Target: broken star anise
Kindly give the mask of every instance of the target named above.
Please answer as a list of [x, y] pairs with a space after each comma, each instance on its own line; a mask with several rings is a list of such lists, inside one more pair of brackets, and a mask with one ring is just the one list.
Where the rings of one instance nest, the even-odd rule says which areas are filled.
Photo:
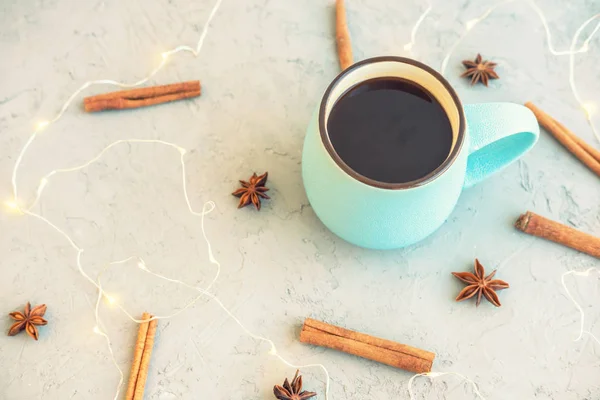
[[318, 395], [314, 392], [302, 391], [302, 376], [299, 376], [299, 371], [297, 370], [293, 380], [292, 379], [291, 385], [286, 377], [283, 386], [276, 385], [273, 390], [276, 398], [280, 400], [304, 400], [309, 399]]
[[270, 198], [265, 192], [269, 190], [265, 185], [268, 177], [268, 171], [258, 177], [255, 172], [248, 182], [241, 180], [239, 181], [242, 186], [231, 194], [240, 198], [238, 208], [244, 207], [252, 203], [258, 211], [261, 209], [261, 198], [270, 199]]
[[466, 60], [462, 61], [463, 65], [468, 69], [460, 77], [471, 77], [471, 85], [473, 85], [480, 81], [487, 87], [489, 79], [500, 79], [494, 69], [497, 64], [486, 60], [482, 60], [482, 56], [478, 54], [474, 61]]
[[43, 317], [47, 308], [45, 304], [38, 305], [32, 309], [29, 302], [26, 305], [23, 313], [19, 312], [13, 312], [8, 315], [16, 321], [10, 328], [8, 334], [9, 336], [13, 336], [19, 333], [20, 331], [25, 330], [29, 336], [36, 340], [38, 340], [39, 335], [37, 326], [46, 325], [47, 321]]
[[453, 275], [468, 285], [460, 292], [456, 299], [459, 302], [468, 299], [477, 295], [476, 307], [480, 305], [482, 295], [490, 302], [497, 307], [501, 306], [498, 296], [495, 291], [509, 288], [509, 284], [507, 282], [500, 280], [492, 280], [497, 270], [495, 270], [487, 276], [485, 276], [485, 270], [477, 258], [475, 261], [475, 273], [465, 272], [452, 272]]

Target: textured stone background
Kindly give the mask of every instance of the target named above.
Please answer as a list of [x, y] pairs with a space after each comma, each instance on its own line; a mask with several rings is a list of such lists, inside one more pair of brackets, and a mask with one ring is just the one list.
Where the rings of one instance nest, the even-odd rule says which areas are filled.
[[[435, 370], [460, 372], [478, 383], [486, 399], [599, 399], [600, 346], [587, 338], [577, 342], [580, 317], [559, 284], [562, 272], [599, 265], [594, 258], [516, 233], [511, 224], [527, 208], [589, 232], [600, 234], [599, 180], [544, 132], [535, 150], [500, 174], [464, 193], [447, 223], [426, 241], [407, 249], [383, 252], [362, 250], [339, 240], [322, 226], [307, 203], [300, 176], [301, 150], [306, 123], [328, 82], [339, 72], [333, 37], [332, 1], [224, 0], [200, 57], [178, 56], [154, 79], [154, 84], [201, 78], [205, 91], [200, 99], [145, 110], [85, 115], [77, 101], [62, 120], [45, 131], [25, 158], [19, 181], [23, 196], [30, 199], [41, 176], [54, 168], [77, 165], [119, 138], [161, 138], [191, 149], [186, 162], [190, 198], [195, 208], [212, 199], [219, 208], [207, 217], [206, 227], [223, 270], [214, 292], [252, 331], [273, 339], [284, 356], [297, 363], [325, 363], [331, 374], [331, 399], [409, 399], [406, 387], [410, 374], [336, 352], [301, 345], [296, 339], [303, 318], [309, 316], [435, 351], [438, 355]], [[0, 11], [0, 199], [10, 199], [10, 170], [36, 121], [50, 118], [76, 88], [89, 79], [110, 78], [134, 82], [158, 64], [160, 53], [179, 44], [195, 45], [213, 1], [133, 1], [3, 0]], [[0, 335], [0, 399], [111, 399], [119, 379], [102, 337], [93, 334], [95, 291], [76, 271], [74, 250], [54, 230], [31, 218], [0, 213], [0, 328], [5, 332], [11, 323], [6, 314], [28, 302], [49, 304], [48, 321], [37, 344], [23, 335], [12, 338]], [[191, 218], [183, 201], [178, 153], [155, 145], [133, 145], [116, 148], [86, 170], [52, 179], [40, 206], [44, 215], [69, 232], [84, 249], [83, 266], [93, 276], [107, 262], [139, 253], [157, 271], [204, 286], [213, 277], [198, 219]], [[446, 74], [465, 102], [533, 100], [584, 138], [597, 145], [568, 87], [568, 58], [550, 55], [541, 23], [532, 9], [519, 2], [504, 6], [472, 32], [451, 58]], [[161, 322], [147, 389], [148, 399], [270, 399], [272, 385], [294, 373], [268, 354], [268, 346], [251, 340], [213, 303], [202, 300], [177, 318]], [[347, 0], [356, 59], [403, 52], [414, 23], [425, 8], [425, 1]], [[172, 313], [194, 297], [194, 292], [150, 277], [128, 264], [111, 269], [103, 284], [133, 312]], [[437, 68], [468, 22], [496, 2], [466, 0], [436, 1], [417, 38], [415, 57]], [[449, 272], [470, 269], [475, 256], [512, 286], [501, 294], [502, 309], [452, 301], [462, 286]], [[598, 1], [537, 0], [547, 14], [556, 48], [566, 49], [578, 25], [600, 10]], [[239, 178], [268, 169], [272, 198], [259, 214], [248, 208], [238, 211], [230, 194]], [[137, 327], [113, 307], [105, 306], [101, 312], [120, 364], [127, 372]], [[459, 77], [461, 60], [479, 53], [498, 62], [501, 79], [488, 88], [471, 88]], [[600, 42], [595, 38], [590, 54], [576, 58], [577, 81], [584, 98], [600, 102]], [[567, 283], [586, 311], [586, 328], [599, 334], [599, 282], [596, 275], [589, 279], [568, 277]], [[418, 399], [475, 399], [471, 387], [450, 376], [433, 382], [417, 381]], [[316, 369], [304, 371], [307, 388], [323, 392], [323, 373]], [[110, 87], [93, 87], [85, 95], [109, 91]]]

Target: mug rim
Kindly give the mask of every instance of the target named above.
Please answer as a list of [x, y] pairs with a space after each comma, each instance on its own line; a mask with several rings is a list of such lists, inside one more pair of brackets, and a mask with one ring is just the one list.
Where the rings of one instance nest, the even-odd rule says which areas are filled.
[[[447, 171], [457, 158], [463, 146], [465, 135], [465, 118], [463, 106], [455, 90], [443, 76], [432, 68], [421, 62], [406, 57], [394, 56], [379, 56], [366, 59], [358, 62], [350, 66], [335, 77], [326, 90], [323, 96], [319, 110], [319, 127], [321, 140], [329, 155], [344, 172], [351, 177], [367, 185], [383, 189], [389, 189], [396, 190], [413, 188], [425, 185], [433, 181]], [[412, 181], [400, 183], [393, 183], [383, 182], [372, 179], [360, 174], [348, 166], [341, 158], [334, 149], [326, 129], [325, 118], [327, 102], [334, 88], [352, 71], [360, 67], [370, 64], [389, 61], [396, 62], [412, 65], [424, 70], [431, 75], [443, 85], [450, 95], [457, 109], [459, 117], [459, 123], [456, 142], [451, 152], [441, 165], [423, 177]]]

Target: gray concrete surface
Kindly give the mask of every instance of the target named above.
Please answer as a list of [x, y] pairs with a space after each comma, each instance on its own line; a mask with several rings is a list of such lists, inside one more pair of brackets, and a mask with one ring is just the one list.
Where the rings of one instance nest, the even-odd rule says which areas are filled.
[[[410, 374], [337, 352], [301, 345], [297, 339], [302, 319], [309, 316], [437, 352], [436, 371], [456, 371], [476, 381], [486, 399], [599, 399], [600, 346], [588, 338], [574, 343], [579, 331], [580, 316], [561, 288], [560, 279], [564, 271], [598, 266], [596, 259], [515, 232], [511, 223], [527, 208], [583, 230], [600, 235], [600, 186], [597, 178], [544, 132], [535, 150], [502, 173], [464, 193], [447, 223], [425, 242], [403, 250], [380, 252], [352, 247], [325, 230], [308, 205], [300, 177], [301, 151], [306, 124], [326, 85], [338, 72], [330, 1], [224, 0], [200, 57], [178, 56], [152, 82], [157, 84], [200, 78], [205, 91], [199, 100], [146, 109], [86, 116], [78, 101], [61, 120], [43, 133], [27, 155], [18, 179], [23, 198], [31, 199], [41, 176], [52, 169], [81, 164], [110, 143], [121, 138], [161, 138], [191, 149], [186, 161], [190, 200], [198, 210], [206, 200], [215, 200], [218, 209], [207, 217], [206, 227], [223, 270], [213, 291], [252, 331], [274, 340], [283, 356], [297, 364], [324, 363], [331, 375], [331, 399], [409, 399], [406, 387]], [[213, 1], [132, 1], [4, 0], [0, 8], [0, 199], [10, 199], [11, 167], [36, 122], [53, 116], [73, 91], [87, 80], [105, 78], [134, 82], [158, 64], [161, 52], [180, 44], [195, 45]], [[48, 321], [37, 344], [25, 335], [0, 337], [0, 398], [4, 400], [39, 399], [112, 399], [119, 380], [103, 338], [93, 333], [96, 290], [76, 271], [75, 252], [61, 236], [36, 219], [2, 212], [0, 250], [0, 327], [5, 332], [11, 324], [7, 314], [27, 302], [48, 304]], [[75, 238], [86, 251], [81, 262], [93, 277], [106, 262], [136, 254], [144, 257], [156, 271], [204, 286], [214, 275], [201, 234], [199, 219], [191, 218], [182, 197], [179, 155], [154, 144], [117, 147], [86, 170], [53, 178], [40, 204], [42, 213]], [[173, 319], [161, 322], [147, 386], [147, 399], [272, 399], [272, 386], [295, 372], [268, 355], [269, 346], [251, 339], [213, 302], [203, 300]], [[478, 27], [458, 46], [445, 74], [466, 102], [533, 100], [587, 140], [597, 145], [569, 89], [568, 58], [550, 55], [539, 17], [523, 3], [505, 5]], [[414, 23], [426, 7], [425, 1], [347, 0], [356, 59], [385, 54], [403, 54]], [[177, 311], [195, 296], [193, 291], [156, 279], [127, 264], [110, 269], [103, 282], [119, 302], [138, 315], [145, 310], [164, 315]], [[465, 25], [497, 1], [435, 1], [416, 39], [415, 57], [437, 68]], [[470, 269], [475, 256], [512, 286], [501, 294], [502, 308], [452, 301], [462, 286], [449, 272]], [[578, 25], [600, 10], [598, 1], [537, 0], [548, 17], [556, 49], [566, 49]], [[137, 327], [113, 306], [103, 305], [100, 310], [118, 362], [127, 374]], [[232, 196], [237, 180], [268, 169], [272, 198], [259, 214], [249, 208], [238, 210]], [[588, 54], [576, 57], [577, 82], [584, 98], [600, 103], [600, 47], [596, 37]], [[471, 388], [456, 377], [443, 377], [430, 383], [424, 378], [415, 384], [416, 399], [476, 399]], [[567, 277], [567, 283], [586, 312], [586, 328], [599, 335], [598, 278]], [[479, 53], [498, 62], [499, 82], [472, 88], [461, 77], [461, 60]], [[324, 375], [319, 369], [305, 369], [305, 387], [323, 394]], [[106, 92], [110, 87], [93, 87], [83, 95]]]

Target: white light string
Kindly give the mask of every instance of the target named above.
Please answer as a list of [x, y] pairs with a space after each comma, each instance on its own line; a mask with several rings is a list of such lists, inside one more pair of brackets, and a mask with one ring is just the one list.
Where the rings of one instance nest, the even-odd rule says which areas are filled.
[[[585, 40], [583, 45], [576, 51], [572, 48], [566, 51], [557, 51], [552, 44], [552, 35], [546, 18], [543, 12], [534, 1], [530, 0], [521, 1], [515, 0], [506, 0], [490, 8], [481, 15], [480, 17], [467, 21], [464, 32], [451, 47], [443, 60], [440, 73], [444, 74], [450, 58], [457, 47], [466, 37], [475, 26], [486, 19], [497, 9], [507, 4], [517, 2], [529, 5], [536, 13], [542, 22], [545, 32], [547, 40], [547, 46], [551, 54], [556, 56], [569, 55], [588, 52], [589, 48], [589, 43], [598, 29], [594, 30], [590, 36]], [[598, 15], [591, 17], [593, 21]], [[588, 24], [587, 20], [584, 25]]]
[[[36, 196], [27, 208], [20, 205], [17, 180], [18, 172], [25, 155], [39, 133], [60, 119], [79, 94], [90, 86], [104, 84], [127, 88], [139, 86], [147, 82], [163, 68], [170, 56], [180, 52], [189, 52], [198, 58], [211, 22], [219, 8], [222, 0], [217, 0], [211, 12], [195, 49], [185, 45], [179, 46], [162, 54], [162, 61], [150, 74], [134, 83], [124, 83], [108, 79], [89, 81], [85, 83], [70, 96], [58, 113], [52, 120], [40, 122], [25, 144], [15, 162], [11, 179], [13, 194], [13, 200], [6, 203], [10, 208], [21, 213], [35, 218], [45, 223], [66, 239], [76, 252], [76, 261], [79, 273], [95, 286], [98, 292], [95, 310], [95, 325], [92, 331], [105, 338], [110, 357], [120, 376], [114, 398], [118, 399], [124, 380], [124, 374], [116, 360], [110, 338], [103, 326], [99, 313], [102, 298], [112, 305], [116, 305], [132, 322], [139, 323], [148, 321], [134, 318], [129, 311], [102, 287], [100, 279], [107, 267], [136, 260], [138, 268], [162, 280], [181, 285], [199, 292], [199, 295], [181, 309], [169, 315], [153, 317], [149, 320], [173, 318], [195, 304], [201, 297], [206, 297], [218, 304], [225, 313], [249, 336], [256, 340], [268, 343], [270, 347], [268, 353], [289, 367], [297, 369], [314, 368], [321, 368], [325, 375], [325, 399], [328, 399], [330, 384], [330, 375], [323, 364], [296, 365], [288, 361], [280, 355], [273, 341], [250, 331], [216, 296], [209, 291], [220, 275], [221, 266], [212, 253], [212, 248], [204, 227], [204, 216], [216, 207], [212, 201], [205, 203], [202, 212], [196, 212], [191, 205], [187, 191], [185, 161], [186, 150], [178, 145], [161, 140], [147, 139], [128, 139], [118, 140], [105, 147], [100, 153], [90, 160], [75, 167], [56, 169], [43, 176], [36, 191]], [[202, 233], [208, 249], [209, 261], [217, 267], [215, 276], [205, 290], [186, 283], [180, 280], [164, 276], [148, 269], [143, 259], [137, 256], [132, 256], [125, 259], [111, 262], [101, 271], [95, 281], [84, 270], [81, 260], [84, 251], [67, 232], [42, 215], [32, 211], [39, 201], [51, 178], [56, 174], [79, 171], [98, 161], [105, 153], [114, 147], [124, 143], [131, 144], [155, 144], [167, 146], [177, 150], [180, 154], [183, 194], [189, 211], [192, 215], [201, 217]]]
[[[568, 51], [557, 51], [552, 44], [552, 35], [545, 15], [535, 2], [528, 0], [526, 2], [538, 15], [544, 27], [549, 51], [556, 56], [569, 55], [569, 82], [574, 96], [580, 107], [584, 110], [589, 124], [596, 138], [600, 141], [600, 136], [592, 120], [592, 115], [596, 110], [595, 103], [586, 103], [581, 98], [575, 84], [574, 63], [574, 55], [588, 52], [590, 42], [600, 29], [600, 22], [588, 36], [579, 49], [575, 49], [580, 36], [584, 29], [593, 21], [600, 18], [600, 13], [592, 16], [577, 29]], [[492, 7], [483, 13], [480, 17], [467, 22], [465, 31], [452, 46], [444, 58], [441, 67], [441, 73], [444, 74], [450, 58], [456, 49], [474, 27], [487, 18], [498, 8], [518, 0], [507, 0]], [[599, 345], [600, 341], [593, 333], [584, 329], [585, 314], [583, 310], [570, 293], [563, 279], [568, 275], [588, 276], [592, 270], [600, 271], [594, 267], [582, 272], [570, 271], [562, 275], [561, 282], [570, 300], [574, 303], [581, 315], [581, 321], [580, 334], [575, 341], [580, 340], [584, 334], [590, 335]], [[449, 375], [457, 376], [469, 383], [471, 383], [478, 398], [485, 400], [479, 391], [475, 382], [460, 374], [453, 372], [432, 372], [414, 375], [408, 382], [409, 399], [414, 400], [412, 385], [415, 378], [423, 376], [433, 379]], [[411, 33], [411, 41], [404, 46], [405, 50], [411, 52], [415, 43], [417, 32], [421, 24], [431, 10], [431, 6], [428, 2], [428, 7], [417, 21]]]
[[[569, 81], [572, 92], [578, 104], [585, 113], [587, 120], [596, 139], [600, 142], [600, 134], [593, 123], [592, 116], [596, 111], [597, 107], [595, 103], [583, 101], [580, 96], [575, 84], [574, 63], [574, 55], [589, 52], [589, 45], [594, 36], [600, 29], [600, 22], [584, 41], [582, 45], [577, 49], [575, 49], [581, 32], [593, 21], [600, 18], [600, 13], [591, 17], [580, 26], [574, 36], [569, 50], [563, 51], [559, 51], [555, 49], [552, 43], [552, 35], [546, 18], [543, 12], [535, 2], [531, 0], [525, 0], [524, 3], [530, 6], [536, 13], [540, 19], [544, 28], [547, 40], [547, 46], [551, 54], [558, 56], [569, 55]], [[455, 50], [475, 26], [487, 18], [498, 8], [510, 3], [513, 3], [518, 0], [507, 0], [492, 7], [485, 12], [478, 18], [471, 20], [466, 23], [466, 29], [456, 42], [452, 46], [442, 61], [441, 70], [443, 76], [446, 69], [450, 58]]]
[[[268, 354], [274, 356], [286, 365], [293, 368], [300, 369], [318, 367], [323, 370], [326, 378], [325, 385], [325, 398], [328, 399], [330, 380], [329, 373], [323, 364], [296, 365], [288, 361], [280, 355], [273, 341], [250, 331], [222, 302], [218, 297], [208, 291], [217, 280], [221, 270], [221, 266], [214, 256], [211, 243], [206, 233], [204, 223], [204, 216], [214, 210], [215, 204], [211, 201], [205, 203], [202, 212], [195, 211], [191, 206], [186, 187], [186, 174], [184, 158], [185, 150], [176, 144], [159, 140], [128, 139], [116, 141], [105, 148], [95, 157], [89, 161], [76, 167], [55, 170], [45, 176], [37, 191], [38, 195], [35, 200], [36, 203], [43, 193], [43, 189], [49, 182], [48, 178], [60, 172], [74, 172], [85, 168], [97, 161], [109, 150], [118, 144], [129, 143], [154, 143], [177, 149], [180, 154], [180, 161], [182, 168], [182, 180], [183, 194], [191, 214], [201, 217], [201, 225], [203, 237], [206, 243], [210, 262], [216, 265], [216, 273], [210, 284], [204, 289], [191, 285], [180, 280], [164, 276], [150, 270], [143, 259], [138, 256], [132, 256], [122, 260], [110, 262], [108, 266], [127, 263], [135, 260], [139, 269], [167, 282], [175, 283], [199, 292], [200, 294], [182, 308], [172, 314], [161, 316], [154, 316], [148, 320], [173, 318], [192, 306], [204, 296], [218, 304], [225, 313], [248, 335], [256, 340], [268, 343], [270, 347]], [[139, 323], [147, 321], [134, 318], [131, 313], [110, 294], [105, 291], [101, 285], [100, 278], [105, 271], [106, 267], [101, 271], [97, 279], [93, 280], [84, 270], [81, 259], [84, 249], [76, 244], [75, 240], [64, 230], [43, 216], [28, 209], [19, 208], [20, 213], [39, 219], [51, 227], [67, 240], [77, 253], [76, 261], [78, 270], [98, 291], [98, 297], [95, 310], [96, 325], [92, 330], [106, 339], [112, 362], [119, 372], [120, 378], [114, 399], [118, 398], [123, 382], [123, 372], [116, 361], [109, 336], [103, 328], [99, 313], [100, 299], [105, 298], [109, 304], [117, 306], [132, 322]]]
[[[596, 138], [600, 143], [600, 134], [597, 130], [593, 121], [592, 115], [596, 110], [596, 104], [583, 101], [575, 84], [574, 61], [575, 53], [573, 51], [579, 39], [581, 32], [593, 21], [600, 18], [600, 13], [588, 19], [576, 32], [571, 43], [569, 59], [569, 83], [573, 94], [580, 107], [585, 111], [586, 117], [589, 124]], [[582, 47], [588, 48], [591, 39], [600, 29], [600, 23], [598, 23], [593, 31], [585, 41]]]
[[585, 330], [585, 313], [583, 309], [577, 301], [576, 301], [566, 285], [565, 278], [570, 275], [588, 277], [590, 276], [592, 272], [600, 273], [600, 269], [592, 267], [584, 271], [576, 271], [574, 270], [565, 272], [561, 277], [561, 281], [563, 288], [566, 292], [567, 296], [576, 307], [580, 314], [580, 331], [578, 337], [573, 341], [578, 341], [582, 339], [584, 335], [588, 335], [600, 345], [600, 340], [593, 333], [588, 330]]
[[[330, 377], [326, 368], [320, 364], [314, 364], [299, 366], [291, 364], [278, 354], [274, 343], [270, 339], [251, 333], [218, 298], [209, 291], [219, 277], [221, 266], [212, 254], [211, 246], [204, 229], [204, 215], [212, 211], [215, 206], [213, 202], [207, 202], [201, 213], [194, 211], [190, 203], [186, 187], [184, 155], [186, 150], [175, 144], [159, 140], [128, 139], [116, 141], [105, 148], [93, 159], [77, 167], [54, 170], [42, 178], [36, 192], [36, 196], [29, 207], [22, 207], [18, 198], [17, 174], [25, 154], [39, 133], [60, 119], [77, 96], [90, 86], [105, 84], [126, 88], [139, 86], [147, 82], [164, 67], [169, 57], [180, 52], [188, 52], [198, 57], [211, 22], [218, 10], [222, 0], [216, 0], [196, 47], [181, 45], [161, 54], [162, 58], [160, 64], [145, 77], [133, 83], [124, 83], [108, 79], [89, 81], [85, 83], [70, 96], [58, 113], [52, 120], [40, 122], [24, 146], [15, 163], [12, 176], [13, 200], [6, 203], [10, 208], [41, 220], [62, 235], [77, 252], [76, 258], [79, 272], [98, 289], [98, 296], [95, 309], [96, 326], [93, 331], [106, 339], [111, 358], [120, 375], [120, 379], [115, 396], [116, 400], [123, 383], [123, 373], [115, 359], [109, 336], [103, 328], [99, 313], [101, 299], [105, 298], [109, 304], [115, 304], [134, 322], [139, 323], [144, 321], [136, 319], [113, 297], [103, 290], [100, 280], [103, 270], [95, 281], [84, 271], [81, 262], [82, 248], [78, 247], [70, 236], [56, 225], [41, 215], [30, 211], [38, 202], [50, 178], [57, 173], [71, 172], [85, 168], [99, 159], [107, 151], [120, 143], [151, 143], [164, 145], [177, 149], [180, 153], [180, 159], [182, 167], [182, 180], [184, 196], [189, 210], [193, 215], [201, 217], [203, 235], [208, 248], [209, 261], [217, 266], [217, 273], [205, 290], [179, 280], [167, 277], [149, 270], [141, 257], [133, 256], [126, 259], [112, 262], [105, 267], [137, 260], [138, 268], [160, 279], [181, 285], [201, 293], [182, 309], [170, 315], [153, 317], [152, 319], [165, 319], [173, 317], [195, 304], [201, 297], [206, 297], [216, 302], [242, 329], [245, 333], [257, 340], [269, 343], [270, 347], [269, 354], [276, 356], [280, 361], [292, 368], [307, 368], [318, 367], [322, 369], [326, 376], [325, 398], [327, 399], [330, 385]], [[569, 51], [556, 51], [552, 45], [551, 33], [544, 15], [534, 2], [528, 2], [539, 16], [544, 26], [547, 37], [547, 43], [551, 53], [555, 55], [570, 55], [570, 82], [575, 98], [584, 109], [596, 136], [600, 139], [591, 120], [591, 114], [594, 109], [593, 104], [582, 102], [574, 83], [573, 60], [575, 54], [586, 52], [592, 38], [600, 28], [599, 23], [578, 50], [574, 50], [579, 35], [587, 25], [600, 16], [600, 13], [591, 18], [578, 29]], [[487, 10], [480, 18], [468, 21], [466, 31], [452, 47], [442, 63], [443, 74], [452, 54], [473, 27], [486, 18], [498, 7], [517, 0], [508, 0]], [[417, 377], [424, 376], [432, 379], [448, 375], [456, 376], [472, 384], [475, 392], [480, 399], [484, 399], [474, 382], [462, 375], [452, 372], [431, 372], [413, 376], [408, 383], [409, 396], [413, 400], [412, 383]], [[415, 24], [411, 32], [411, 42], [405, 45], [405, 50], [412, 50], [420, 26], [432, 9], [431, 3], [427, 3], [428, 5]], [[571, 272], [563, 274], [563, 285], [569, 297], [580, 311], [582, 319], [580, 339], [583, 334], [589, 334], [599, 343], [598, 339], [588, 331], [583, 330], [584, 312], [573, 298], [564, 283], [564, 277], [569, 274], [583, 275], [587, 276], [591, 270], [583, 272]]]
[[21, 208], [17, 202], [18, 196], [16, 180], [17, 180], [17, 172], [23, 158], [29, 147], [33, 142], [38, 134], [52, 124], [56, 122], [61, 118], [72, 103], [81, 93], [89, 87], [99, 85], [110, 85], [125, 88], [133, 88], [144, 84], [157, 74], [166, 64], [170, 56], [182, 52], [187, 52], [192, 53], [194, 57], [198, 58], [211, 23], [223, 0], [217, 0], [212, 9], [195, 48], [185, 45], [181, 45], [174, 48], [161, 54], [162, 59], [158, 66], [151, 71], [147, 76], [133, 83], [127, 83], [109, 79], [104, 79], [89, 81], [86, 82], [69, 97], [55, 117], [47, 121], [42, 121], [37, 124], [36, 128], [23, 148], [15, 163], [12, 176], [13, 201], [6, 202], [8, 206], [13, 209]]
[[432, 6], [430, 2], [427, 2], [427, 7], [418, 19], [414, 25], [411, 31], [411, 41], [408, 43], [404, 45], [404, 50], [405, 50], [410, 52], [415, 44], [416, 42], [416, 36], [420, 26], [427, 16], [432, 9]]

